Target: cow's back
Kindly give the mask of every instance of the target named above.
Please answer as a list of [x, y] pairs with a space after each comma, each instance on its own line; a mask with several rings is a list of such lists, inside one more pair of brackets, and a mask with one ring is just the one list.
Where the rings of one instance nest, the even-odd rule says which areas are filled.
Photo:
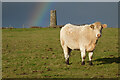
[[87, 38], [86, 30], [87, 32], [90, 30], [87, 30], [87, 26], [78, 26], [70, 24], [66, 24], [61, 30], [60, 32], [60, 36], [61, 40], [64, 44], [65, 46], [66, 44], [69, 48], [74, 49], [79, 49], [81, 44], [82, 45], [83, 45], [88, 42], [87, 40], [89, 39], [85, 40], [86, 36]]

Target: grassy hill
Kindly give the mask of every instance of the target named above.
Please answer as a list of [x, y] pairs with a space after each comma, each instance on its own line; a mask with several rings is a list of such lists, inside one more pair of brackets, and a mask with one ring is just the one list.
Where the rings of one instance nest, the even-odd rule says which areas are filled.
[[64, 62], [64, 57], [62, 49], [60, 44], [59, 35], [60, 28], [46, 28], [32, 29], [28, 28], [30, 29], [3, 29], [2, 36], [2, 74], [3, 78], [117, 78], [119, 74], [118, 73], [118, 65], [120, 62], [120, 58], [118, 55], [118, 29], [116, 28], [107, 28], [103, 30], [103, 32], [102, 36], [99, 40], [93, 55], [93, 66], [89, 66], [88, 59], [88, 55], [87, 53], [86, 60], [85, 59], [86, 63], [83, 67], [81, 63], [80, 51], [72, 51], [71, 55], [70, 60], [71, 65], [66, 65]]

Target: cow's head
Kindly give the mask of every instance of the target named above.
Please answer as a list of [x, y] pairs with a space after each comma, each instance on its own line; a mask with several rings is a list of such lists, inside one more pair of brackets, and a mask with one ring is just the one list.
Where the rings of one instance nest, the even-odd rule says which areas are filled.
[[102, 29], [107, 27], [107, 24], [101, 24], [100, 22], [96, 22], [90, 25], [90, 26], [95, 33], [95, 34], [97, 38], [101, 37]]

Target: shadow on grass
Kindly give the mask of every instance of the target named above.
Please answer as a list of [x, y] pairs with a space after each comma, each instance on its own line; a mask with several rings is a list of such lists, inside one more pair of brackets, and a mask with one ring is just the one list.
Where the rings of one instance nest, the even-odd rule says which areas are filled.
[[96, 65], [106, 64], [117, 63], [117, 64], [120, 63], [120, 57], [114, 57], [110, 58], [100, 58], [93, 61], [103, 62], [98, 64]]

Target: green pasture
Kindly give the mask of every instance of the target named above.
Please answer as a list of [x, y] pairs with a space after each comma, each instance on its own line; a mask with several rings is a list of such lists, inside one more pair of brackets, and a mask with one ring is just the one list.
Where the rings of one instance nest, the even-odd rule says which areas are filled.
[[98, 43], [94, 52], [93, 59], [93, 66], [90, 66], [88, 62], [88, 52], [85, 60], [86, 62], [87, 63], [83, 66], [81, 63], [80, 51], [73, 51], [71, 52], [70, 61], [70, 65], [66, 65], [64, 61], [64, 57], [61, 45], [60, 46], [60, 41], [59, 36], [60, 28], [37, 28], [35, 29], [29, 28], [27, 29], [3, 29], [2, 32], [2, 77], [5, 78], [117, 78], [120, 74], [118, 74], [118, 65], [120, 62], [120, 58], [118, 55], [118, 28], [107, 28], [103, 30], [102, 36], [98, 41]]

